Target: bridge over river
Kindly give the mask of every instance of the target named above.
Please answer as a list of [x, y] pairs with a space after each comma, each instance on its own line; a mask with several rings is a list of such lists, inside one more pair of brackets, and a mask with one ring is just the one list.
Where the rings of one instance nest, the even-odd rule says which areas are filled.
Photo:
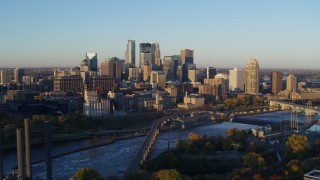
[[278, 106], [278, 107], [280, 106], [282, 110], [292, 110], [294, 112], [299, 112], [297, 113], [304, 112], [305, 112], [305, 115], [308, 116], [313, 116], [317, 114], [320, 115], [320, 109], [317, 109], [313, 107], [309, 104], [308, 106], [296, 104], [288, 102], [275, 100], [271, 100], [270, 102], [270, 106], [274, 107]]
[[141, 168], [144, 163], [147, 159], [148, 156], [151, 151], [151, 149], [158, 135], [165, 124], [171, 121], [176, 121], [183, 124], [184, 122], [185, 121], [189, 123], [192, 121], [199, 123], [199, 121], [202, 121], [211, 117], [210, 116], [209, 114], [202, 114], [196, 116], [185, 118], [177, 118], [177, 117], [173, 115], [169, 116], [166, 116], [156, 120], [151, 127], [149, 132], [144, 142], [139, 150], [137, 154], [131, 162], [128, 167], [122, 178], [122, 179], [126, 179], [127, 176]]

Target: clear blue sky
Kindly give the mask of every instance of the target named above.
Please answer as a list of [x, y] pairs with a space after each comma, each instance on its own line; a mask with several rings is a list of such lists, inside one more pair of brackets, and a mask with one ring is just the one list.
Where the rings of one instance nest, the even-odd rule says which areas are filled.
[[138, 60], [138, 42], [159, 42], [161, 50], [161, 56], [179, 54], [180, 50], [186, 48], [193, 49], [195, 53], [195, 62], [198, 67], [213, 66], [218, 68], [229, 67], [244, 67], [248, 58], [257, 58], [261, 68], [301, 68], [320, 69], [320, 0], [267, 0], [263, 1], [251, 0], [216, 1], [212, 0], [163, 0], [159, 1], [141, 0], [59, 0], [53, 1], [33, 0], [27, 1], [7, 0], [0, 3], [0, 67], [44, 67], [79, 66], [80, 62], [85, 56], [85, 52], [98, 52], [99, 65], [106, 57], [117, 57], [124, 58], [124, 53], [128, 39], [136, 39], [137, 55]]

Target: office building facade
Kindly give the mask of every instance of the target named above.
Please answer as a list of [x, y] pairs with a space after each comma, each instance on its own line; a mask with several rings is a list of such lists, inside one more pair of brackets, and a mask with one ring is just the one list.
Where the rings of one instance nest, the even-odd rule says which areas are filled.
[[238, 68], [234, 68], [233, 70], [229, 70], [229, 90], [232, 91], [244, 91], [245, 89], [246, 75], [246, 71], [242, 69]]
[[279, 92], [283, 90], [282, 85], [283, 73], [279, 71], [273, 71], [271, 74], [271, 89], [273, 94], [277, 94]]
[[125, 53], [125, 63], [130, 65], [131, 67], [135, 67], [136, 65], [135, 66], [136, 60], [135, 61], [136, 57], [135, 42], [135, 40], [128, 40], [127, 47], [127, 49]]
[[89, 71], [93, 71], [97, 72], [98, 70], [98, 62], [97, 53], [86, 53], [86, 60], [88, 61]]
[[245, 93], [252, 94], [258, 94], [259, 92], [259, 64], [257, 60], [255, 59], [250, 59], [247, 61], [246, 68], [246, 78], [245, 89]]

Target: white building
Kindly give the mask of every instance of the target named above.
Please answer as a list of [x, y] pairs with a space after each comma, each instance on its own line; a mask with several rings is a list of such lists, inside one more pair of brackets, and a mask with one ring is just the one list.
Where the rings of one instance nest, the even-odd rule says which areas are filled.
[[229, 70], [229, 90], [232, 91], [244, 91], [245, 82], [246, 78], [246, 71], [242, 69], [236, 68], [232, 69], [234, 70]]
[[135, 67], [135, 40], [128, 40], [127, 47], [127, 49], [125, 53], [125, 62], [126, 64], [130, 64], [131, 67]]
[[85, 103], [83, 105], [83, 114], [86, 116], [90, 117], [94, 117], [109, 116], [110, 114], [110, 99], [100, 99], [98, 96], [97, 91], [93, 90], [95, 91], [85, 91], [84, 96]]

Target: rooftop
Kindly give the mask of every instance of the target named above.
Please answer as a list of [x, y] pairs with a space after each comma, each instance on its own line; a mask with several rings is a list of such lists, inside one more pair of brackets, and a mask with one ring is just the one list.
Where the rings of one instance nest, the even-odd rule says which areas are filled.
[[305, 176], [303, 177], [315, 179], [319, 179], [320, 180], [320, 170], [317, 170], [315, 169], [311, 171], [303, 175]]

